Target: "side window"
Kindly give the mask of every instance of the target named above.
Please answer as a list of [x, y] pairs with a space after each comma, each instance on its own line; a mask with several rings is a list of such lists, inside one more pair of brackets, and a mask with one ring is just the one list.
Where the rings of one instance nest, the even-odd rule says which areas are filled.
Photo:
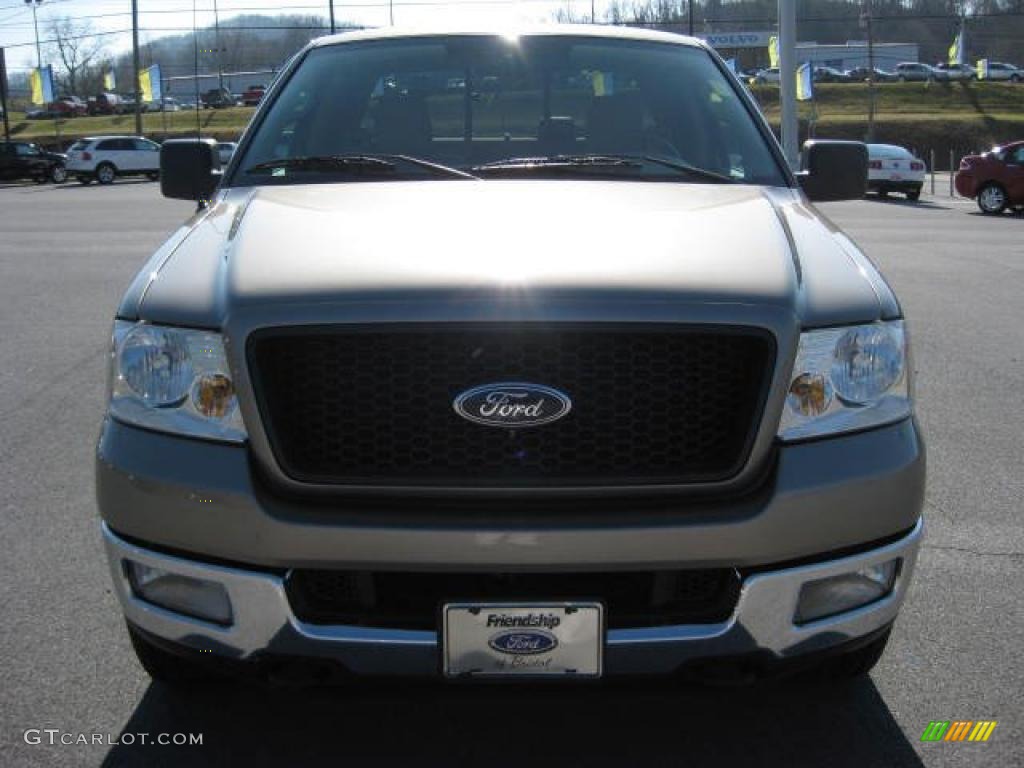
[[96, 147], [96, 151], [116, 151], [120, 149], [119, 140], [108, 140], [97, 143]]
[[1008, 161], [1010, 163], [1024, 166], [1024, 145], [1016, 148], [1014, 152], [1009, 156]]
[[142, 151], [155, 151], [159, 149], [159, 145], [144, 139], [136, 139], [132, 140], [131, 139], [132, 149]]
[[40, 153], [38, 149], [34, 145], [28, 144], [18, 144], [16, 147], [16, 151], [19, 156], [28, 157], [38, 156]]

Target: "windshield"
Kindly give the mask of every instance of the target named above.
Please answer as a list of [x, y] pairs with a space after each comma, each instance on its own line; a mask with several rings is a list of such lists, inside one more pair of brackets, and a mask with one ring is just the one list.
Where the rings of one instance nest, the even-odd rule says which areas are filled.
[[[559, 36], [513, 38], [450, 36], [346, 43], [311, 49], [277, 96], [246, 149], [232, 183], [240, 185], [447, 177], [436, 166], [474, 172], [501, 164], [501, 176], [552, 173], [556, 167], [559, 179], [568, 175], [773, 185], [788, 183], [767, 141], [735, 88], [704, 49], [654, 42]], [[594, 156], [647, 158], [637, 162], [594, 162]], [[368, 166], [367, 158], [389, 158], [389, 166]], [[509, 161], [560, 159], [559, 164]], [[347, 162], [324, 162], [342, 156]], [[434, 168], [408, 159], [429, 161]]]

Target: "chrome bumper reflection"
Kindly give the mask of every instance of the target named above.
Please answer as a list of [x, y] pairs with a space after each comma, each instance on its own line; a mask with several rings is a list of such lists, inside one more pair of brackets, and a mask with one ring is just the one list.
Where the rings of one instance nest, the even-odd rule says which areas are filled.
[[[116, 590], [127, 620], [148, 632], [189, 647], [243, 659], [261, 652], [329, 658], [339, 661], [354, 673], [382, 675], [435, 675], [439, 669], [438, 634], [434, 632], [304, 624], [296, 619], [290, 608], [282, 578], [278, 575], [202, 563], [158, 553], [127, 543], [103, 524], [102, 529]], [[920, 519], [913, 530], [901, 540], [871, 551], [829, 561], [760, 573], [745, 579], [733, 618], [721, 624], [609, 630], [605, 652], [605, 671], [611, 674], [670, 673], [687, 661], [765, 651], [783, 658], [824, 648], [869, 634], [893, 621], [905, 597], [912, 576], [923, 532], [923, 523]], [[232, 626], [221, 627], [171, 612], [138, 599], [132, 592], [121, 563], [126, 559], [200, 579], [220, 581], [229, 594], [235, 619]], [[806, 582], [884, 562], [899, 557], [903, 563], [891, 594], [867, 606], [800, 626], [792, 622], [801, 586]]]

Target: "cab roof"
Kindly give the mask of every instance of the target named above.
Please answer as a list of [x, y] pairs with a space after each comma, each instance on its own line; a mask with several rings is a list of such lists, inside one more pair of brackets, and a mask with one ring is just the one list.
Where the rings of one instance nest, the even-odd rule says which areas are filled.
[[350, 42], [413, 38], [422, 37], [487, 36], [525, 37], [556, 36], [589, 37], [600, 39], [613, 39], [669, 43], [694, 47], [707, 47], [703, 40], [670, 32], [633, 27], [595, 24], [503, 24], [487, 26], [474, 26], [432, 25], [409, 27], [387, 27], [350, 31], [319, 38], [311, 42], [311, 47], [321, 47]]

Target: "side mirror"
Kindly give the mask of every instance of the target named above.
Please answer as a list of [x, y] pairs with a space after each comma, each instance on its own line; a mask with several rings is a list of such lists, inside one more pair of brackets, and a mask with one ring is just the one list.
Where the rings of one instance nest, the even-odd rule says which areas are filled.
[[801, 170], [797, 175], [799, 183], [810, 200], [819, 202], [858, 199], [862, 198], [867, 191], [868, 159], [867, 145], [862, 142], [847, 141], [809, 140], [804, 143], [801, 153]]
[[164, 197], [202, 202], [210, 199], [220, 180], [221, 174], [221, 167], [215, 141], [211, 139], [174, 139], [163, 142], [160, 151], [160, 169], [161, 191]]

